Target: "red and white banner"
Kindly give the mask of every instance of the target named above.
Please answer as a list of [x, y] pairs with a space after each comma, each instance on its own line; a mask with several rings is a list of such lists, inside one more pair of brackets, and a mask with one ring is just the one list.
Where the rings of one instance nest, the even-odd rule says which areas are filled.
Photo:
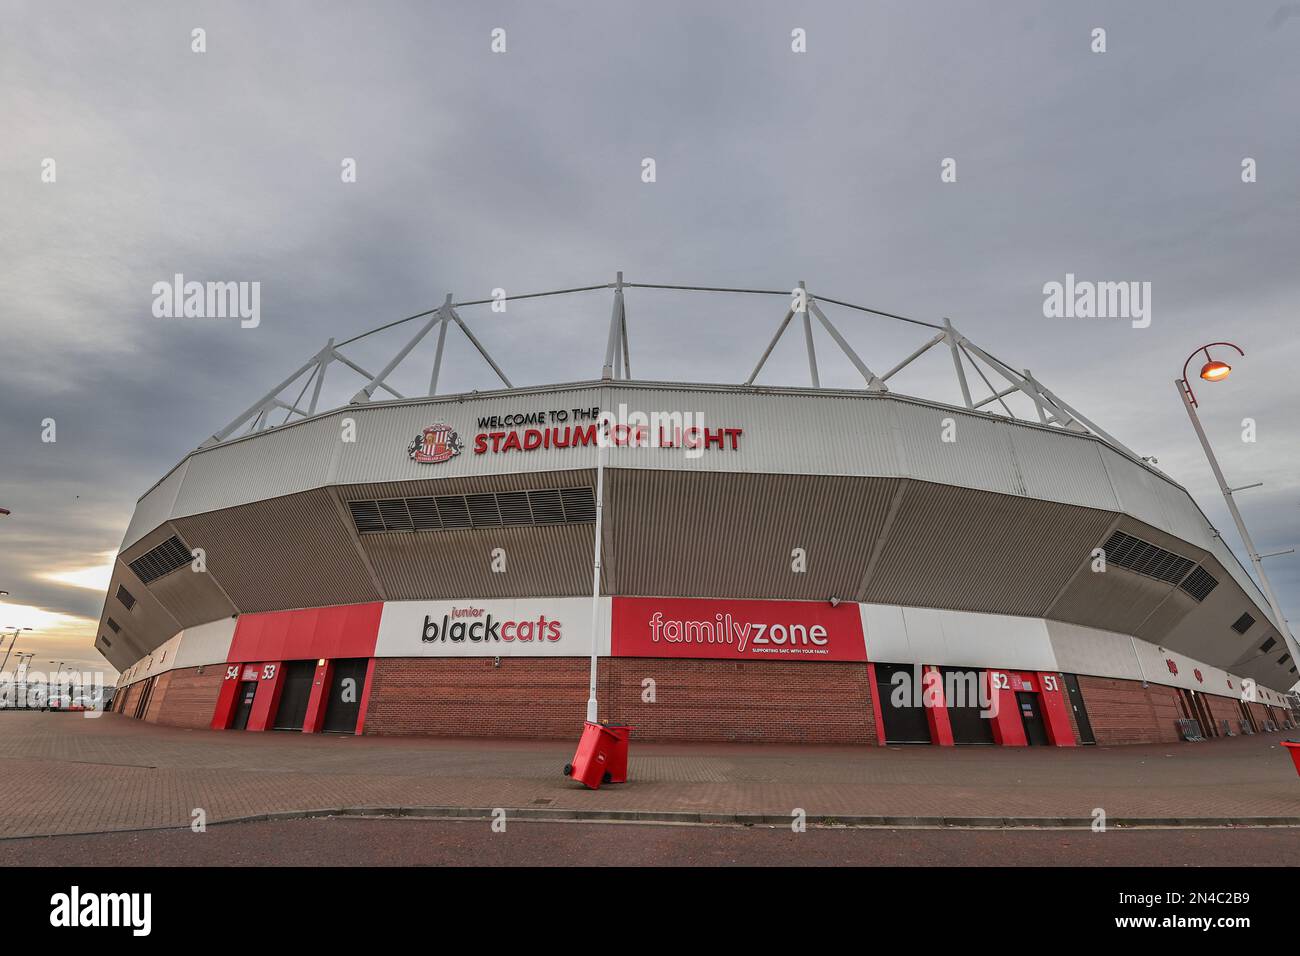
[[833, 608], [828, 602], [668, 598], [614, 597], [612, 616], [612, 655], [619, 657], [667, 657], [754, 660], [866, 661], [865, 644], [858, 605], [849, 601]]
[[[587, 657], [593, 652], [591, 598], [569, 598], [401, 601], [384, 603], [374, 650], [375, 657], [483, 657], [516, 656]], [[597, 630], [598, 637], [603, 638], [608, 622], [608, 598], [602, 598]], [[596, 644], [597, 653], [608, 654], [608, 642], [600, 638]]]

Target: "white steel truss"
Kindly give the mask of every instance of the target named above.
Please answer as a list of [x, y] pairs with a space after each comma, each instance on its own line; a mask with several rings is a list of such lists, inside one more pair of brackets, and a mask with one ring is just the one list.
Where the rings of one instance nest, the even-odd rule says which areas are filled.
[[[702, 293], [744, 294], [785, 297], [791, 303], [744, 385], [751, 388], [795, 316], [800, 318], [811, 386], [821, 388], [814, 332], [818, 325], [861, 375], [867, 392], [888, 393], [888, 381], [937, 345], [946, 342], [965, 408], [972, 411], [1018, 418], [1005, 400], [1016, 392], [1025, 395], [1034, 406], [1039, 423], [1091, 434], [1136, 460], [1137, 455], [1038, 381], [1028, 369], [1017, 369], [983, 349], [959, 332], [946, 316], [939, 325], [811, 293], [802, 280], [791, 290], [748, 289], [625, 282], [621, 271], [611, 283], [454, 303], [450, 292], [440, 306], [366, 331], [338, 344], [332, 339], [294, 372], [204, 442], [204, 447], [272, 427], [270, 416], [279, 409], [285, 412], [279, 424], [316, 415], [326, 370], [336, 362], [365, 380], [349, 404], [369, 403], [380, 390], [396, 400], [407, 398], [386, 381], [432, 330], [438, 330], [427, 395], [436, 396], [448, 328], [455, 326], [478, 352], [507, 389], [515, 387], [457, 311], [462, 308], [509, 301], [566, 295], [608, 289], [614, 294], [601, 376], [602, 380], [631, 380], [625, 289], [639, 289]], [[824, 312], [822, 303], [935, 330], [935, 334], [882, 375], [876, 374]], [[421, 319], [425, 321], [378, 372], [374, 374], [341, 351], [343, 347], [379, 332]], [[967, 371], [973, 371], [989, 394], [976, 400]], [[291, 402], [283, 396], [302, 380], [300, 390]], [[310, 388], [311, 398], [305, 409], [301, 403]]]

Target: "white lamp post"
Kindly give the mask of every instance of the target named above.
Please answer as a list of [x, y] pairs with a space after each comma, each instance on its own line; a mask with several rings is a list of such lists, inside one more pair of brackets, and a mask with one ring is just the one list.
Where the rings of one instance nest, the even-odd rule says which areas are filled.
[[1244, 357], [1244, 350], [1231, 342], [1215, 342], [1197, 349], [1190, 355], [1184, 365], [1182, 378], [1174, 380], [1178, 391], [1241, 537], [1273, 615], [1278, 629], [1285, 641], [1293, 661], [1300, 661], [1300, 652], [1262, 564], [1262, 558], [1290, 552], [1295, 549], [1288, 549], [1262, 556], [1258, 553], [1234, 499], [1234, 492], [1254, 485], [1234, 489], [1228, 485], [1196, 411], [1198, 403], [1187, 377], [1187, 367], [1196, 355], [1203, 352], [1206, 360], [1199, 375], [1203, 380], [1211, 382], [1224, 380], [1231, 373], [1231, 366], [1226, 363], [1214, 360], [1208, 350], [1213, 347], [1229, 347]]

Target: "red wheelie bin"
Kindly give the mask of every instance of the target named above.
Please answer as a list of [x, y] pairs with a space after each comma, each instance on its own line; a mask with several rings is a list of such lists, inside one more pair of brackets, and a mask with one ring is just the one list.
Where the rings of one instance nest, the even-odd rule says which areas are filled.
[[628, 751], [631, 728], [621, 725], [607, 725], [588, 721], [584, 723], [584, 730], [572, 762], [564, 767], [564, 774], [592, 789], [598, 789], [602, 783], [621, 783], [627, 780]]
[[1287, 740], [1281, 741], [1281, 745], [1288, 750], [1295, 766], [1298, 774], [1300, 774], [1300, 742], [1296, 741]]

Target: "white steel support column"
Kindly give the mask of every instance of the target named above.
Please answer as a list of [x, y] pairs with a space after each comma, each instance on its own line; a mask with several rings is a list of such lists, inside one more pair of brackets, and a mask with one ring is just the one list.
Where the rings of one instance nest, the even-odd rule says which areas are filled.
[[863, 377], [866, 384], [871, 391], [888, 391], [887, 387], [864, 362], [852, 348], [826, 316], [814, 299], [808, 298], [807, 307], [816, 317], [844, 353]]
[[800, 291], [803, 305], [803, 325], [811, 383], [814, 388], [820, 387], [815, 348], [811, 320], [811, 310], [804, 280], [800, 280], [798, 287]]
[[632, 378], [630, 368], [630, 351], [628, 337], [625, 300], [620, 299], [620, 337], [622, 345], [622, 357], [623, 377], [630, 380]]
[[369, 402], [375, 390], [382, 385], [387, 377], [429, 332], [433, 326], [444, 319], [444, 310], [449, 307], [452, 297], [448, 292], [442, 308], [423, 325], [420, 329], [374, 377], [353, 396], [350, 404], [356, 404]]
[[621, 346], [620, 340], [622, 327], [623, 305], [623, 274], [620, 270], [617, 274], [614, 287], [615, 291], [607, 342], [607, 346], [604, 364], [602, 370], [602, 379], [609, 380], [615, 377], [616, 357]]
[[747, 386], [752, 385], [768, 359], [773, 350], [793, 318], [794, 312], [792, 308], [786, 314], [748, 379], [743, 383]]
[[1233, 490], [1227, 483], [1197, 414], [1186, 381], [1176, 378], [1175, 383], [1193, 426], [1256, 573], [1261, 588], [1273, 613], [1276, 627], [1284, 638], [1293, 661], [1300, 661], [1300, 652], [1262, 564], [1261, 557], [1254, 544], [1234, 499]]
[[315, 415], [327, 368], [333, 358], [334, 338], [331, 337], [319, 357], [316, 378], [309, 406], [308, 415]]
[[[430, 397], [436, 395], [443, 355], [448, 321], [448, 317], [444, 314], [440, 322], [435, 356], [428, 393]], [[440, 311], [445, 313], [445, 307]]]
[[591, 616], [591, 635], [592, 645], [589, 675], [589, 694], [586, 711], [586, 720], [595, 723], [598, 718], [597, 684], [598, 668], [602, 555], [603, 499], [603, 485], [609, 445], [609, 424], [608, 413], [602, 400], [601, 418], [598, 426], [597, 475], [595, 498], [595, 530]]
[[943, 321], [947, 341], [949, 345], [954, 365], [965, 405], [968, 409], [973, 408], [972, 398], [959, 351], [957, 337], [950, 321], [946, 316]]
[[456, 310], [450, 304], [450, 294], [447, 303], [444, 308], [446, 313], [450, 320], [455, 322], [469, 341], [485, 360], [507, 388], [514, 388], [510, 381], [488, 352], [482, 345], [467, 325], [460, 317]]

